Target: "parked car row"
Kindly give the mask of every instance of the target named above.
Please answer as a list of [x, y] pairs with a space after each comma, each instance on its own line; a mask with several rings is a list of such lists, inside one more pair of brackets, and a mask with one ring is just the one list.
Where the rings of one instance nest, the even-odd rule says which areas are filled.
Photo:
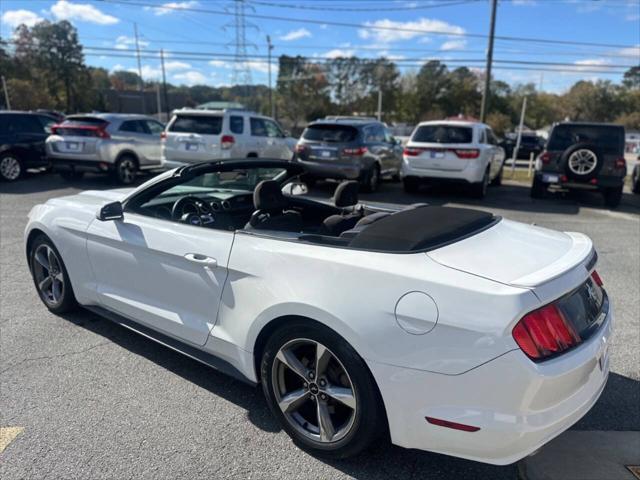
[[[151, 117], [140, 115], [103, 113], [72, 115], [62, 120], [49, 112], [0, 112], [0, 178], [10, 181], [17, 180], [28, 168], [49, 167], [68, 179], [80, 179], [86, 171], [111, 173], [120, 184], [132, 184], [140, 171], [167, 169], [213, 159], [252, 158], [288, 159], [305, 167], [304, 181], [309, 184], [326, 179], [357, 180], [362, 191], [372, 192], [377, 190], [383, 177], [402, 182], [405, 192], [416, 193], [421, 185], [444, 184], [464, 185], [472, 196], [483, 199], [489, 185], [501, 185], [505, 159], [513, 155], [517, 141], [509, 136], [501, 142], [489, 126], [480, 122], [457, 120], [421, 122], [414, 130], [405, 146], [392, 135], [384, 123], [368, 117], [331, 116], [309, 123], [292, 150], [291, 140], [274, 119], [241, 109], [206, 110], [202, 109], [177, 109], [166, 126]], [[618, 125], [564, 122], [554, 125], [546, 147], [536, 135], [522, 135], [518, 151], [524, 155], [534, 154], [537, 158], [531, 196], [539, 199], [549, 191], [584, 189], [602, 192], [607, 206], [614, 208], [620, 203], [627, 167], [624, 155], [624, 128]], [[640, 165], [633, 170], [632, 191], [640, 194]]]

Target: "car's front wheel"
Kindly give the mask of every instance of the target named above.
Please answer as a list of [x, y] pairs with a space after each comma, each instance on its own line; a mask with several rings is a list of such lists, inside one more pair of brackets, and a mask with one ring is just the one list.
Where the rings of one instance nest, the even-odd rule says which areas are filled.
[[377, 191], [379, 187], [381, 179], [380, 167], [375, 163], [365, 174], [361, 181], [361, 187], [364, 191], [368, 193], [372, 193]]
[[489, 178], [490, 178], [489, 174], [489, 170], [487, 169], [484, 174], [481, 182], [473, 184], [471, 187], [471, 194], [474, 198], [483, 199], [486, 195], [489, 183], [490, 183]]
[[57, 249], [46, 235], [40, 235], [31, 242], [29, 253], [29, 265], [36, 289], [42, 301], [49, 310], [55, 313], [63, 313], [73, 309], [77, 305], [66, 268]]
[[114, 172], [116, 180], [121, 184], [127, 185], [131, 184], [135, 181], [138, 170], [138, 167], [136, 159], [128, 155], [123, 156], [116, 162]]
[[348, 343], [329, 329], [319, 324], [299, 321], [291, 323], [275, 332], [267, 342], [261, 362], [261, 379], [264, 392], [270, 407], [284, 429], [299, 446], [316, 454], [334, 458], [345, 458], [356, 455], [366, 448], [387, 429], [386, 417], [380, 396], [370, 372], [362, 359]]

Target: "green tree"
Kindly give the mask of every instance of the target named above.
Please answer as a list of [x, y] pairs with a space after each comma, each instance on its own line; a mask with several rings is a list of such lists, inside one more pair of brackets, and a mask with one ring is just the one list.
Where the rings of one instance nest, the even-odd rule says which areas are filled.
[[624, 73], [622, 83], [624, 86], [630, 89], [640, 89], [640, 66], [635, 66], [630, 68]]
[[444, 112], [444, 105], [448, 103], [446, 100], [448, 94], [450, 83], [449, 72], [446, 65], [437, 60], [431, 60], [423, 65], [419, 71], [416, 78], [416, 94], [419, 110], [419, 118], [416, 120], [425, 120], [441, 118]]

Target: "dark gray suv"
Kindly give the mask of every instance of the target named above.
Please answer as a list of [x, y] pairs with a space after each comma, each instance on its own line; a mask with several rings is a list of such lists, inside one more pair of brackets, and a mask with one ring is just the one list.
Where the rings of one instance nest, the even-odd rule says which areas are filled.
[[549, 189], [560, 190], [572, 190], [576, 189], [600, 191], [603, 195], [607, 206], [611, 208], [617, 207], [621, 201], [625, 177], [627, 173], [626, 162], [624, 157], [625, 135], [624, 127], [619, 125], [596, 123], [563, 122], [553, 126], [545, 149], [536, 161], [536, 170], [530, 194], [534, 198], [542, 198]]
[[377, 190], [382, 177], [387, 176], [398, 181], [402, 158], [402, 146], [389, 132], [383, 123], [371, 119], [361, 118], [329, 118], [308, 124], [295, 148], [294, 160], [304, 165], [307, 172], [304, 179], [308, 185], [319, 179], [343, 179], [359, 181], [362, 189], [369, 192]]

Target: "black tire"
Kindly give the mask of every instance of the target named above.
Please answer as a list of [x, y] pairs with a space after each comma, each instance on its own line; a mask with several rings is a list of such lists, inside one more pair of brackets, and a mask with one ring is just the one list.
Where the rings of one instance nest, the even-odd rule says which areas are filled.
[[374, 164], [366, 173], [361, 180], [360, 185], [362, 191], [368, 193], [372, 193], [377, 191], [379, 187], [381, 179], [380, 168], [378, 164]]
[[640, 194], [640, 166], [636, 165], [633, 170], [632, 177], [632, 192], [635, 194]]
[[138, 172], [138, 163], [136, 158], [131, 155], [123, 155], [116, 162], [113, 173], [116, 181], [121, 184], [128, 185], [134, 183]]
[[[578, 143], [567, 148], [563, 153], [561, 157], [562, 165], [566, 174], [570, 179], [583, 182], [588, 181], [597, 176], [603, 165], [603, 157], [599, 148], [594, 145], [586, 143]], [[584, 152], [585, 155], [592, 156], [595, 160], [595, 164], [592, 169], [589, 170], [584, 173], [580, 173], [570, 166], [570, 160], [574, 154], [578, 154], [580, 152]]]
[[17, 153], [11, 152], [6, 152], [0, 155], [0, 177], [3, 181], [12, 182], [18, 180], [23, 176], [25, 171], [24, 164], [21, 158]]
[[534, 175], [533, 183], [530, 190], [530, 194], [531, 198], [538, 199], [544, 198], [547, 191], [547, 187], [538, 177]]
[[489, 182], [489, 168], [484, 173], [482, 181], [471, 185], [471, 189], [470, 192], [473, 198], [483, 199], [486, 195]]
[[68, 181], [74, 181], [82, 179], [84, 175], [84, 172], [80, 171], [70, 170], [65, 170], [60, 172], [60, 176], [65, 180]]
[[501, 186], [502, 184], [503, 174], [504, 166], [502, 165], [498, 174], [491, 182], [490, 185], [493, 186]]
[[[337, 459], [355, 456], [367, 448], [386, 431], [388, 426], [386, 415], [378, 389], [372, 376], [363, 360], [347, 342], [330, 329], [318, 323], [300, 320], [290, 322], [285, 326], [275, 331], [267, 342], [261, 361], [261, 378], [263, 390], [270, 408], [284, 429], [299, 447], [316, 455]], [[334, 442], [314, 440], [300, 431], [300, 425], [296, 426], [285, 415], [279, 406], [275, 392], [278, 375], [273, 374], [277, 354], [282, 347], [298, 340], [319, 343], [327, 348], [345, 370], [352, 386], [356, 405], [352, 422], [341, 438]], [[321, 401], [321, 390], [310, 404], [305, 406], [314, 409]], [[313, 386], [317, 385], [311, 379], [307, 388], [310, 392]], [[310, 423], [300, 422], [306, 428], [314, 428]], [[322, 380], [317, 378], [318, 384]], [[321, 424], [317, 419], [316, 424]]]
[[403, 188], [406, 193], [417, 193], [420, 185], [418, 180], [415, 178], [408, 177], [403, 179]]
[[[48, 309], [52, 312], [58, 314], [64, 313], [72, 310], [77, 307], [77, 302], [75, 298], [69, 275], [59, 252], [51, 240], [46, 235], [42, 234], [36, 237], [30, 244], [29, 257], [29, 265], [36, 290], [41, 300]], [[55, 267], [57, 271], [52, 272], [49, 270], [49, 276], [60, 274], [63, 281], [63, 286], [60, 290], [60, 298], [56, 301], [52, 301], [52, 298], [48, 298], [39, 285], [39, 276], [40, 270], [44, 270], [41, 263], [36, 258], [36, 253], [46, 249], [51, 249], [55, 254], [58, 265]]]
[[608, 188], [603, 191], [605, 205], [609, 208], [614, 209], [618, 207], [621, 201], [623, 192], [623, 186], [618, 187]]

